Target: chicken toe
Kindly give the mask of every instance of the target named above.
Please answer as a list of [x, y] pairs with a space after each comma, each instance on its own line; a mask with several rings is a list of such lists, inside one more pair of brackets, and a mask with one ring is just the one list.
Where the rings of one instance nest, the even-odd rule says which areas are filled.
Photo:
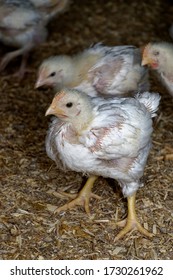
[[[115, 238], [114, 241], [116, 241], [120, 239], [126, 235], [129, 232], [133, 230], [137, 230], [144, 235], [150, 238], [154, 235], [150, 233], [144, 228], [143, 227], [138, 220], [137, 217], [135, 209], [135, 194], [133, 194], [133, 195], [127, 198], [128, 202], [128, 215], [126, 221], [126, 225], [124, 227], [118, 234]], [[124, 220], [117, 223], [118, 225], [123, 226], [125, 221], [125, 220]]]
[[[73, 200], [68, 203], [67, 203], [64, 205], [55, 209], [54, 213], [58, 213], [62, 211], [66, 211], [67, 210], [75, 207], [76, 206], [84, 206], [85, 210], [88, 215], [90, 215], [89, 202], [90, 198], [93, 198], [100, 199], [100, 197], [92, 193], [91, 190], [95, 181], [96, 181], [97, 177], [98, 176], [91, 176], [87, 181], [86, 183], [82, 189], [76, 196]], [[70, 197], [72, 197], [71, 194]]]

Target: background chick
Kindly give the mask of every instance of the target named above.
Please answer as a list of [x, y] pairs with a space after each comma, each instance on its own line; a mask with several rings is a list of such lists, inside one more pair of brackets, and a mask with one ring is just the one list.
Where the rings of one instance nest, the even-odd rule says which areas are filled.
[[159, 42], [155, 43], [148, 43], [144, 49], [143, 54], [142, 65], [147, 65], [153, 69], [156, 70], [162, 82], [166, 87], [171, 95], [173, 96], [173, 76], [172, 72], [173, 66], [173, 44], [166, 42]]
[[0, 41], [7, 45], [17, 48], [17, 50], [7, 53], [2, 59], [0, 65], [0, 71], [4, 70], [8, 63], [16, 57], [19, 56], [23, 56], [22, 61], [20, 69], [17, 74], [19, 78], [23, 78], [26, 69], [26, 64], [29, 52], [34, 48], [37, 47], [45, 41], [47, 36], [47, 32], [46, 25], [53, 16], [57, 14], [60, 10], [64, 9], [68, 1], [52, 1], [52, 7], [47, 5], [51, 3], [51, 1], [25, 0], [5, 0], [0, 2]]
[[20, 69], [18, 73], [17, 73], [21, 79], [25, 72], [26, 63], [29, 51], [46, 40], [47, 32], [46, 27], [45, 29], [45, 24], [39, 12], [35, 8], [32, 3], [28, 1], [12, 0], [8, 0], [6, 1], [0, 1], [0, 41], [7, 45], [18, 48], [17, 50], [10, 52], [5, 55], [1, 61], [0, 66], [0, 71], [4, 70], [8, 63], [13, 59], [18, 56], [23, 56], [21, 65]]
[[139, 49], [133, 46], [126, 46], [106, 47], [101, 44], [97, 44], [80, 53], [73, 56], [62, 55], [48, 58], [49, 59], [44, 60], [39, 69], [38, 74], [38, 78], [36, 84], [36, 88], [43, 86], [49, 86], [58, 90], [64, 87], [73, 88], [84, 90], [91, 96], [103, 95], [106, 96], [112, 95], [117, 96], [122, 96], [135, 93], [139, 91], [143, 92], [149, 89], [148, 74], [147, 69], [141, 66], [141, 54]]
[[[172, 75], [173, 67], [173, 45], [172, 43], [164, 42], [159, 42], [155, 43], [150, 43], [146, 45], [143, 52], [142, 65], [148, 65], [152, 69], [156, 71], [157, 75], [163, 84], [171, 95], [173, 98], [173, 73]], [[169, 150], [168, 157], [171, 161], [173, 158], [173, 148], [169, 146], [168, 147]]]
[[[46, 147], [47, 153], [55, 162], [57, 157], [59, 157], [65, 168], [84, 173], [90, 176], [86, 184], [80, 192], [77, 198], [61, 207], [56, 210], [58, 212], [69, 209], [77, 205], [84, 205], [87, 212], [89, 213], [89, 199], [92, 195], [91, 190], [96, 179], [100, 176], [116, 179], [121, 187], [124, 195], [128, 201], [128, 213], [126, 225], [122, 231], [116, 236], [116, 240], [122, 237], [132, 229], [136, 229], [150, 238], [152, 235], [142, 227], [137, 218], [135, 210], [135, 195], [138, 188], [142, 186], [140, 180], [143, 174], [147, 159], [151, 146], [152, 124], [152, 120], [158, 108], [160, 98], [159, 94], [146, 92], [133, 98], [113, 98], [109, 99], [97, 98], [92, 98], [81, 92], [74, 90], [62, 90], [62, 92], [57, 94], [54, 98], [52, 103], [48, 109], [46, 115], [53, 114], [58, 118], [53, 121], [48, 132], [46, 140]], [[59, 118], [62, 122], [61, 126], [59, 126]]]

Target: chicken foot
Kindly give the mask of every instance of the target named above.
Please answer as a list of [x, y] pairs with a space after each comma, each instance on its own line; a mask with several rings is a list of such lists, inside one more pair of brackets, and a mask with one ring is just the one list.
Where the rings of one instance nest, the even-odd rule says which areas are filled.
[[115, 241], [119, 240], [120, 239], [126, 235], [126, 234], [132, 230], [137, 230], [144, 235], [150, 238], [154, 235], [150, 233], [145, 229], [143, 227], [138, 220], [136, 213], [135, 207], [135, 203], [136, 193], [133, 194], [133, 195], [127, 198], [128, 204], [128, 214], [126, 219], [117, 223], [120, 226], [124, 226], [124, 227], [117, 235], [114, 240]]
[[62, 211], [66, 211], [67, 210], [75, 207], [76, 206], [84, 206], [85, 210], [88, 215], [90, 215], [89, 203], [89, 199], [93, 197], [93, 198], [100, 199], [100, 197], [92, 193], [91, 191], [94, 184], [94, 183], [98, 177], [96, 176], [91, 176], [87, 181], [82, 189], [79, 193], [74, 195], [72, 194], [65, 194], [66, 196], [75, 197], [73, 200], [68, 203], [67, 203], [64, 205], [55, 209], [54, 213], [58, 213]]
[[29, 52], [32, 47], [32, 44], [28, 44], [28, 46], [8, 53], [4, 56], [0, 63], [0, 71], [3, 71], [7, 66], [10, 62], [11, 61], [15, 58], [19, 56], [22, 56], [22, 60], [20, 68], [14, 75], [15, 76], [19, 78], [21, 81], [23, 78], [25, 73], [27, 72], [31, 72], [31, 70], [26, 69], [27, 62], [28, 60]]

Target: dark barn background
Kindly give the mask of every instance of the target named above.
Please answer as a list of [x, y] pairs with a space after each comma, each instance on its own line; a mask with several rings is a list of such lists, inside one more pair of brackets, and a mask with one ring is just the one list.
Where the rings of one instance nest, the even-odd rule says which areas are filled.
[[[144, 179], [145, 186], [137, 192], [137, 212], [140, 220], [155, 236], [151, 240], [144, 237], [137, 232], [133, 232], [121, 240], [115, 243], [114, 238], [119, 229], [114, 222], [125, 217], [127, 211], [127, 204], [120, 190], [113, 181], [100, 178], [96, 183], [93, 191], [103, 198], [98, 201], [94, 200], [90, 202], [92, 214], [89, 218], [81, 207], [59, 214], [52, 214], [53, 205], [59, 206], [67, 202], [57, 194], [57, 190], [72, 192], [77, 192], [84, 182], [82, 175], [74, 172], [62, 173], [46, 155], [44, 143], [49, 120], [44, 116], [46, 110], [52, 99], [53, 95], [52, 90], [35, 90], [34, 86], [38, 67], [44, 58], [57, 54], [72, 54], [87, 48], [91, 43], [102, 42], [107, 45], [115, 45], [132, 44], [140, 47], [151, 41], [171, 41], [168, 30], [173, 20], [173, 7], [170, 2], [158, 0], [140, 1], [132, 1], [74, 0], [71, 4], [67, 12], [52, 21], [49, 25], [49, 37], [46, 43], [31, 53], [29, 65], [32, 70], [20, 84], [11, 74], [19, 67], [20, 59], [12, 62], [0, 76], [0, 165], [1, 186], [0, 191], [0, 259], [173, 259], [173, 161], [168, 159], [173, 150], [173, 101], [171, 97], [151, 72], [151, 90], [160, 92], [162, 99], [153, 137], [153, 147], [145, 170]], [[7, 51], [7, 47], [2, 46], [0, 50], [0, 57]]]

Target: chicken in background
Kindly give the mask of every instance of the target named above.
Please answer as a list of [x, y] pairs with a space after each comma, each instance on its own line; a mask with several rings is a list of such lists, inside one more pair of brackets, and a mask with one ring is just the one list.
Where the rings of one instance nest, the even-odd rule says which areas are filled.
[[[164, 42], [158, 42], [156, 43], [148, 43], [143, 50], [142, 65], [147, 65], [152, 68], [151, 69], [155, 70], [162, 83], [163, 83], [172, 97], [173, 97], [173, 45], [172, 43]], [[169, 149], [166, 149], [166, 155], [162, 158], [164, 159], [173, 160], [173, 148], [171, 147], [166, 147]]]
[[35, 87], [38, 88], [43, 86], [52, 87], [57, 91], [65, 87], [70, 88], [74, 88], [79, 90], [83, 90], [93, 97], [98, 95], [107, 96], [118, 96], [120, 97], [132, 94], [133, 95], [138, 92], [143, 92], [149, 90], [148, 72], [147, 68], [141, 66], [141, 53], [139, 49], [133, 46], [122, 46], [108, 47], [99, 43], [74, 56], [62, 55], [56, 56], [45, 59], [39, 68], [37, 81]]
[[142, 62], [142, 66], [147, 65], [157, 72], [162, 82], [166, 87], [170, 94], [173, 96], [173, 45], [172, 43], [164, 42], [157, 42], [155, 43], [148, 43], [145, 47], [143, 51]]
[[[17, 49], [13, 51], [6, 54], [2, 59], [0, 63], [0, 71], [3, 71], [9, 63], [10, 61], [19, 56], [22, 56], [22, 62], [19, 71], [16, 73], [19, 78], [22, 79], [25, 73], [26, 69], [26, 65], [29, 53], [33, 48], [37, 47], [45, 41], [47, 37], [47, 30], [46, 26], [49, 21], [54, 15], [48, 11], [47, 13], [40, 12], [42, 9], [38, 7], [38, 9], [35, 7], [37, 1], [32, 0], [32, 2], [28, 0], [0, 0], [0, 41], [7, 45], [11, 46]], [[69, 1], [57, 1], [60, 2], [65, 4]], [[50, 2], [52, 2], [48, 0], [44, 3]], [[58, 6], [64, 9], [63, 6]], [[38, 1], [37, 5], [38, 3], [42, 1]], [[53, 2], [58, 2], [56, 1], [52, 1]], [[33, 5], [34, 1], [35, 5]]]
[[152, 122], [152, 118], [156, 116], [160, 99], [159, 94], [146, 92], [142, 94], [138, 94], [133, 98], [92, 98], [80, 91], [67, 89], [63, 89], [61, 92], [56, 94], [45, 115], [52, 115], [56, 116], [52, 122], [46, 138], [46, 150], [49, 157], [56, 162], [61, 160], [65, 169], [83, 173], [88, 175], [89, 179], [83, 188], [74, 200], [56, 209], [55, 212], [65, 211], [79, 205], [83, 205], [89, 215], [89, 201], [90, 197], [94, 196], [91, 191], [94, 183], [98, 176], [109, 177], [117, 180], [122, 190], [124, 196], [127, 197], [128, 205], [128, 212], [127, 219], [121, 223], [127, 222], [125, 226], [115, 238], [116, 241], [134, 228], [150, 238], [153, 235], [144, 229], [138, 220], [135, 209], [135, 196], [137, 191], [142, 185], [141, 180], [149, 153], [151, 146], [151, 136], [153, 131]]

